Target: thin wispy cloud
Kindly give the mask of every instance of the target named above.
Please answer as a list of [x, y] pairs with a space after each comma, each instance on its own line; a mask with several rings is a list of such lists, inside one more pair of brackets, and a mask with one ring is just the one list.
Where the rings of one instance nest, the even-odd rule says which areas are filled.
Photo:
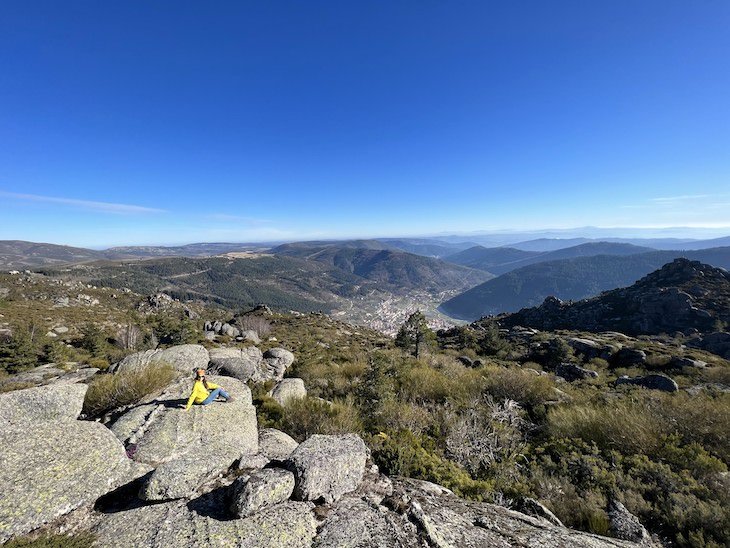
[[721, 203], [726, 203], [727, 195], [721, 194], [697, 194], [695, 195], [684, 195], [649, 198], [645, 202], [634, 204], [626, 204], [619, 206], [622, 209], [653, 209], [662, 208], [662, 210], [672, 210], [684, 207], [688, 201], [695, 207], [712, 207], [717, 203], [711, 200], [726, 200]]
[[685, 195], [665, 197], [659, 197], [650, 199], [651, 202], [658, 203], [670, 203], [709, 198], [713, 195], [705, 194], [700, 194], [698, 195]]
[[22, 201], [41, 203], [48, 203], [94, 211], [116, 214], [126, 215], [153, 214], [163, 213], [168, 212], [163, 209], [127, 204], [84, 200], [68, 198], [17, 193], [0, 191], [0, 196], [17, 200]]

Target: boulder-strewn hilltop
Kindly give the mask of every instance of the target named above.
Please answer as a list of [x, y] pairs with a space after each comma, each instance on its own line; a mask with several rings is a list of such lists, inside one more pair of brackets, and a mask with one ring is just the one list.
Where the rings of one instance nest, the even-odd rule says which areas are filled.
[[499, 317], [500, 324], [507, 328], [519, 325], [545, 330], [572, 329], [591, 331], [617, 331], [632, 335], [683, 332], [691, 330], [707, 333], [720, 330], [730, 322], [730, 275], [727, 271], [698, 262], [679, 258], [641, 279], [631, 286], [606, 292], [595, 298], [574, 302], [563, 302], [553, 297], [548, 297], [542, 305]]
[[[386, 477], [370, 461], [370, 452], [358, 435], [314, 435], [299, 444], [278, 430], [258, 430], [250, 389], [233, 377], [211, 376], [236, 398], [231, 402], [183, 409], [190, 379], [176, 380], [162, 390], [108, 416], [106, 424], [78, 419], [87, 386], [70, 382], [0, 394], [0, 432], [5, 443], [1, 462], [8, 486], [0, 499], [0, 543], [38, 530], [88, 533], [95, 546], [216, 546], [277, 547], [403, 546], [461, 546], [629, 547], [634, 543], [571, 530], [545, 517], [530, 516], [491, 504], [460, 499], [447, 489], [428, 482]], [[115, 369], [116, 375], [152, 366], [157, 355], [141, 353]], [[171, 361], [198, 353], [199, 362], [206, 349], [190, 345], [167, 350]]]

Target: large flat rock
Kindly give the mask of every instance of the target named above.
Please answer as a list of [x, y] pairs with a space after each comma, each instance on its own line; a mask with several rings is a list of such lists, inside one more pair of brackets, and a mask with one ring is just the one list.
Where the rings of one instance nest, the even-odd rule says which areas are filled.
[[83, 384], [71, 384], [64, 383], [40, 387], [29, 388], [0, 394], [0, 430], [10, 424], [22, 424], [30, 422], [49, 421], [60, 419], [75, 419], [80, 415], [88, 386]]
[[0, 500], [0, 544], [15, 535], [25, 534], [77, 508], [91, 504], [99, 497], [132, 479], [135, 474], [135, 467], [127, 457], [123, 446], [109, 430], [99, 423], [78, 421], [70, 419], [61, 419], [53, 421], [9, 426], [2, 428], [2, 452], [0, 456], [0, 467], [3, 472], [4, 483]]
[[244, 454], [255, 454], [258, 450], [258, 433], [255, 409], [251, 402], [251, 393], [246, 385], [234, 378], [211, 376], [210, 380], [225, 389], [234, 399], [232, 403], [215, 402], [207, 406], [194, 405], [187, 411], [183, 408], [192, 388], [192, 379], [183, 379], [173, 384], [154, 400], [144, 402], [123, 414], [110, 428], [116, 436], [129, 447], [135, 461], [151, 465], [157, 468], [143, 487], [140, 496], [147, 500], [167, 500], [192, 496], [201, 484], [227, 469]]

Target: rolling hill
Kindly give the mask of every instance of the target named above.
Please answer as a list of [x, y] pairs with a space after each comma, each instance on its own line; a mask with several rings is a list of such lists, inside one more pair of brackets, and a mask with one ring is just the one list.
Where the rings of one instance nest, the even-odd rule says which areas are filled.
[[329, 311], [337, 304], [338, 298], [356, 295], [364, 280], [356, 276], [318, 262], [286, 257], [263, 256], [249, 259], [233, 259], [224, 257], [204, 258], [169, 258], [112, 262], [108, 261], [49, 269], [40, 269], [41, 273], [58, 278], [79, 279], [98, 287], [127, 288], [142, 295], [163, 292], [183, 301], [195, 300], [222, 305], [231, 308], [249, 307], [262, 302], [280, 310], [316, 311], [321, 310]]
[[0, 268], [9, 269], [30, 269], [41, 266], [92, 261], [106, 258], [103, 252], [94, 250], [61, 245], [14, 240], [2, 240], [0, 244]]
[[488, 248], [481, 246], [474, 246], [465, 250], [445, 257], [444, 260], [453, 263], [490, 272], [492, 268], [498, 268], [502, 266], [536, 256], [541, 255], [539, 252], [533, 252], [520, 250], [515, 248], [507, 247]]
[[369, 247], [356, 247], [350, 244], [340, 245], [329, 244], [323, 245], [316, 242], [287, 244], [275, 248], [271, 251], [277, 256], [294, 257], [314, 261], [328, 265], [377, 283], [379, 287], [395, 293], [417, 289], [436, 292], [472, 287], [493, 277], [490, 273], [453, 264], [440, 260], [391, 249], [373, 249]]

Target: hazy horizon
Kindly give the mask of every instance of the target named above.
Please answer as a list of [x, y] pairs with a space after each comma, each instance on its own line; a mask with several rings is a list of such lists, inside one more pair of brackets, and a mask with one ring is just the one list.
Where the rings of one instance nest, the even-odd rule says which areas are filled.
[[466, 234], [475, 232], [562, 230], [571, 227], [683, 227], [719, 236], [730, 234], [730, 73], [722, 69], [730, 56], [730, 4], [659, 1], [597, 3], [553, 2], [440, 4], [402, 1], [383, 4], [309, 2], [182, 4], [129, 2], [114, 4], [8, 1], [0, 9], [0, 237], [99, 248], [118, 245], [176, 245], [193, 242], [250, 242]]
[[199, 240], [167, 242], [163, 241], [153, 241], [138, 243], [122, 242], [104, 245], [85, 245], [59, 240], [28, 240], [24, 238], [5, 238], [6, 241], [23, 241], [101, 250], [117, 247], [174, 247], [199, 244], [279, 245], [285, 243], [316, 241], [333, 242], [359, 240], [418, 239], [438, 241], [469, 242], [472, 238], [476, 240], [490, 239], [495, 243], [483, 242], [479, 244], [488, 247], [505, 247], [513, 244], [542, 239], [566, 240], [575, 239], [585, 239], [597, 241], [604, 239], [648, 240], [677, 240], [698, 241], [711, 240], [730, 236], [730, 229], [726, 230], [702, 227], [674, 227], [652, 228], [624, 227], [588, 227], [548, 228], [540, 230], [523, 231], [518, 229], [482, 230], [467, 232], [453, 232], [414, 234], [355, 235], [338, 237], [308, 237], [268, 240]]

